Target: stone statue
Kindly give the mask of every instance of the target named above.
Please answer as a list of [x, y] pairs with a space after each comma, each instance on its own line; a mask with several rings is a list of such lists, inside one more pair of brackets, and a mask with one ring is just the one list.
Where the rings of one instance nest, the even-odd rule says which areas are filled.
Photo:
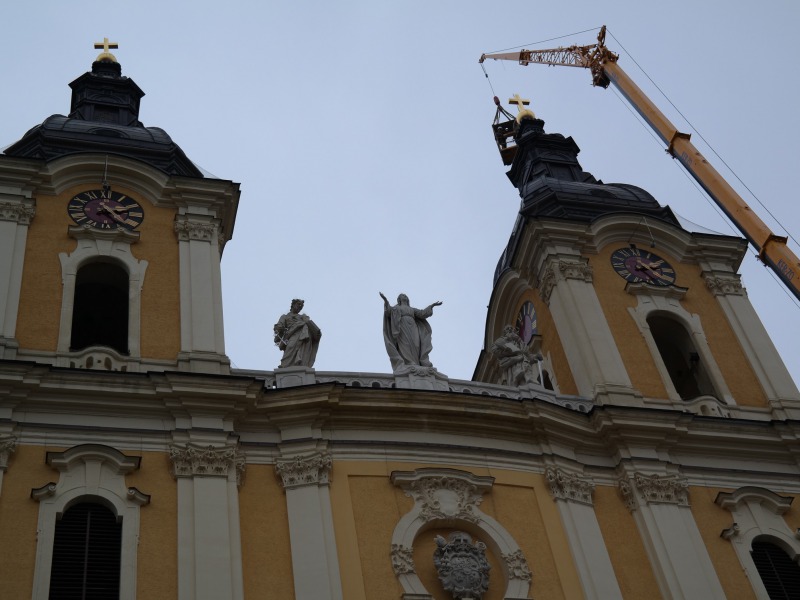
[[291, 305], [290, 312], [282, 315], [273, 328], [275, 333], [274, 342], [283, 352], [280, 368], [299, 366], [312, 367], [315, 360], [321, 335], [321, 331], [307, 315], [300, 313], [304, 306], [304, 301], [300, 299], [293, 299]]
[[503, 332], [503, 336], [495, 340], [491, 348], [491, 352], [498, 361], [504, 371], [505, 383], [512, 386], [518, 386], [526, 384], [537, 383], [537, 378], [533, 367], [538, 361], [537, 357], [528, 350], [524, 342], [511, 325], [505, 325]]
[[392, 365], [393, 372], [397, 374], [410, 370], [415, 366], [433, 368], [428, 356], [432, 349], [432, 332], [427, 320], [433, 313], [433, 307], [441, 305], [440, 301], [435, 302], [424, 309], [416, 309], [410, 306], [408, 297], [404, 294], [400, 294], [397, 299], [397, 305], [391, 307], [385, 295], [379, 292], [384, 304], [383, 332], [385, 345]]

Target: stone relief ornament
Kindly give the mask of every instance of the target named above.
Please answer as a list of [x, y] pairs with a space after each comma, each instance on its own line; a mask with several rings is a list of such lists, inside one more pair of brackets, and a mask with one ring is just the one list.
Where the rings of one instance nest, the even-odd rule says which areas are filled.
[[201, 241], [211, 241], [214, 233], [218, 230], [218, 226], [213, 223], [198, 222], [185, 220], [175, 222], [174, 227], [180, 241], [198, 240]]
[[0, 470], [6, 470], [10, 456], [16, 449], [16, 438], [12, 436], [0, 436]]
[[632, 481], [626, 478], [619, 479], [619, 488], [626, 505], [631, 511], [638, 507], [639, 498], [646, 504], [656, 503], [665, 504], [673, 504], [681, 506], [689, 506], [688, 489], [688, 483], [686, 479], [675, 475], [646, 475], [639, 473], [634, 473]]
[[274, 326], [274, 342], [283, 353], [279, 368], [303, 366], [309, 368], [313, 366], [321, 337], [321, 330], [308, 316], [300, 312], [304, 306], [304, 301], [300, 299], [293, 299], [288, 313], [282, 315]]
[[317, 453], [308, 455], [298, 456], [290, 458], [277, 459], [275, 467], [277, 473], [281, 478], [284, 489], [288, 489], [311, 485], [327, 485], [329, 481], [329, 476], [332, 465], [332, 459], [329, 453]]
[[471, 536], [465, 532], [457, 531], [450, 534], [446, 540], [442, 537], [437, 535], [435, 539], [437, 546], [433, 556], [434, 564], [437, 570], [439, 578], [445, 590], [452, 593], [454, 600], [468, 599], [473, 600], [480, 600], [488, 589], [490, 565], [486, 559], [486, 546], [483, 542], [477, 541], [473, 544]]
[[[432, 330], [426, 319], [432, 316], [434, 307], [442, 305], [441, 301], [435, 302], [423, 309], [418, 309], [411, 307], [408, 297], [404, 294], [398, 295], [396, 306], [391, 306], [385, 294], [378, 292], [384, 303], [383, 333], [386, 350], [389, 356], [394, 374], [405, 374], [411, 372], [423, 375], [430, 374], [427, 369], [434, 369], [429, 359], [429, 355], [432, 350]], [[420, 367], [426, 370], [420, 373]]]
[[227, 476], [231, 471], [235, 472], [237, 484], [241, 484], [245, 469], [245, 457], [236, 447], [230, 446], [215, 447], [211, 445], [203, 446], [189, 443], [185, 445], [171, 445], [169, 451], [169, 457], [172, 463], [174, 477], [213, 476]]
[[0, 221], [9, 221], [16, 222], [23, 225], [29, 225], [35, 214], [35, 208], [31, 205], [15, 202], [0, 202]]
[[504, 372], [504, 384], [511, 386], [518, 386], [537, 383], [537, 377], [533, 367], [538, 361], [536, 356], [528, 350], [527, 346], [511, 325], [506, 325], [503, 330], [503, 335], [494, 341], [490, 350]]
[[508, 554], [503, 554], [502, 557], [507, 567], [510, 579], [517, 579], [530, 582], [532, 579], [532, 573], [522, 552], [519, 548], [518, 550]]
[[397, 544], [392, 544], [391, 553], [391, 558], [393, 570], [396, 575], [414, 573], [415, 571], [413, 559], [413, 550], [414, 549]]
[[475, 509], [482, 501], [482, 494], [475, 485], [463, 480], [449, 477], [428, 477], [414, 482], [406, 493], [412, 497], [421, 504], [420, 517], [427, 522], [436, 519], [458, 518], [475, 523], [480, 522], [480, 516], [476, 514]]
[[592, 505], [592, 494], [595, 487], [593, 483], [586, 478], [582, 478], [574, 474], [571, 474], [556, 468], [548, 467], [545, 473], [546, 477], [552, 496], [556, 499], [578, 502], [583, 504]]
[[722, 276], [706, 273], [702, 275], [708, 288], [715, 296], [726, 295], [745, 295], [744, 289], [741, 283], [739, 275], [733, 273], [727, 276]]

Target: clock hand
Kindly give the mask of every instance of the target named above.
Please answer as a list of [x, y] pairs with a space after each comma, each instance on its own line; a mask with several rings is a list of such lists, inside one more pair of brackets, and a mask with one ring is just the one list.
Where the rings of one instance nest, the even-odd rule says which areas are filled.
[[105, 210], [107, 214], [109, 214], [112, 218], [121, 223], [125, 223], [125, 219], [115, 212], [113, 208], [101, 202], [100, 204], [101, 208]]

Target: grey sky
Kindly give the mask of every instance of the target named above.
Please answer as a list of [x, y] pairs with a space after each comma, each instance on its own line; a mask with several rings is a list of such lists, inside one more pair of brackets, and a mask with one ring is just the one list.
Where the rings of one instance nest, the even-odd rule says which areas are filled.
[[[793, 235], [800, 235], [797, 203], [797, 65], [792, 62], [800, 12], [797, 2], [772, 0], [760, 3], [757, 14], [748, 1], [570, 3], [402, 2], [49, 2], [5, 3], [0, 13], [5, 29], [0, 41], [4, 87], [0, 99], [0, 147], [9, 144], [47, 116], [69, 111], [69, 82], [88, 70], [97, 53], [91, 45], [106, 36], [121, 45], [116, 53], [124, 72], [146, 92], [140, 116], [145, 125], [163, 127], [195, 162], [218, 177], [241, 182], [242, 194], [235, 233], [222, 258], [227, 352], [239, 368], [273, 369], [281, 353], [272, 345], [272, 326], [294, 296], [306, 299], [305, 310], [324, 331], [316, 366], [320, 370], [387, 372], [391, 369], [381, 340], [382, 290], [391, 300], [404, 291], [416, 307], [443, 300], [433, 317], [433, 365], [453, 378], [470, 379], [481, 347], [494, 267], [513, 226], [520, 198], [508, 181], [491, 135], [492, 93], [477, 61], [481, 53], [514, 47], [588, 29], [592, 31], [535, 47], [591, 43], [600, 24], [609, 25], [608, 47], [629, 52]], [[687, 219], [724, 234], [732, 231], [613, 90], [593, 89], [586, 71], [491, 62], [486, 67], [495, 91], [504, 101], [516, 92], [533, 99], [532, 108], [550, 131], [573, 136], [580, 147], [582, 167], [604, 181], [638, 184]], [[800, 380], [800, 311], [763, 267], [749, 256], [742, 271], [748, 292], [796, 380]], [[681, 129], [688, 129], [625, 53], [620, 64]], [[723, 163], [698, 144], [715, 167]], [[751, 200], [755, 211], [768, 221], [766, 211]]]

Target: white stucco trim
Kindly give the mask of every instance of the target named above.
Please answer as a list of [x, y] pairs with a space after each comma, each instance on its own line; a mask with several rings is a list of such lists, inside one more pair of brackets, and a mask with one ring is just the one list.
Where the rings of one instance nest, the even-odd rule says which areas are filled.
[[432, 528], [445, 527], [449, 529], [460, 528], [482, 534], [481, 539], [501, 563], [502, 576], [506, 582], [505, 599], [512, 600], [528, 598], [532, 575], [522, 551], [512, 536], [498, 521], [482, 512], [478, 507], [484, 494], [490, 490], [494, 481], [494, 477], [480, 477], [465, 471], [442, 468], [422, 468], [411, 472], [396, 471], [391, 473], [391, 482], [405, 491], [416, 502], [411, 510], [400, 519], [393, 532], [391, 542], [391, 555], [394, 571], [404, 591], [403, 598], [433, 598], [423, 585], [415, 571], [412, 558], [414, 542], [421, 533]]
[[733, 524], [721, 533], [721, 537], [730, 541], [758, 599], [769, 600], [769, 596], [751, 556], [752, 544], [758, 537], [782, 547], [796, 563], [800, 554], [800, 541], [790, 529], [782, 516], [790, 508], [793, 498], [780, 496], [764, 488], [750, 486], [746, 486], [729, 493], [720, 492], [714, 503], [732, 512]]
[[150, 497], [125, 485], [125, 474], [139, 468], [140, 458], [127, 456], [111, 447], [93, 444], [75, 446], [64, 452], [47, 453], [47, 463], [61, 472], [57, 483], [50, 482], [31, 491], [31, 497], [40, 503], [37, 530], [37, 542], [32, 600], [48, 600], [56, 520], [73, 504], [84, 500], [101, 502], [111, 509], [122, 525], [120, 584], [120, 600], [136, 600], [137, 551], [139, 539], [139, 508], [149, 503]]
[[707, 339], [698, 315], [689, 313], [680, 303], [681, 294], [674, 293], [675, 288], [666, 288], [644, 285], [629, 286], [628, 291], [637, 297], [638, 303], [636, 307], [628, 309], [632, 317], [645, 341], [671, 401], [683, 408], [685, 404], [676, 390], [651, 331], [647, 320], [650, 315], [659, 314], [670, 317], [685, 327], [716, 391], [726, 405], [736, 405], [735, 400], [709, 347]]
[[15, 358], [16, 344], [15, 338], [26, 243], [29, 225], [35, 213], [35, 202], [19, 190], [14, 189], [0, 188], [0, 358]]
[[77, 248], [70, 253], [59, 253], [62, 272], [62, 301], [57, 352], [62, 358], [58, 366], [68, 366], [72, 328], [72, 317], [77, 273], [81, 266], [93, 260], [107, 260], [124, 268], [128, 275], [129, 282], [128, 345], [130, 359], [138, 359], [141, 355], [141, 291], [148, 262], [144, 260], [136, 260], [131, 251], [131, 244], [138, 240], [138, 234], [122, 231], [108, 232], [79, 227], [70, 227], [70, 235], [77, 240]]

